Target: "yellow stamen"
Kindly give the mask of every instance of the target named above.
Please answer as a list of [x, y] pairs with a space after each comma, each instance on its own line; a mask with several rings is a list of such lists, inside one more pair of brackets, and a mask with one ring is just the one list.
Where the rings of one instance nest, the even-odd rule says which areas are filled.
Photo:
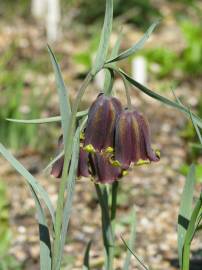
[[123, 170], [122, 172], [122, 176], [127, 176], [128, 175], [128, 171], [127, 170]]
[[139, 159], [136, 164], [137, 166], [146, 165], [144, 164], [148, 164], [151, 162], [149, 160], [145, 160]]
[[155, 153], [158, 158], [162, 157], [161, 156], [161, 154], [160, 150], [156, 150]]
[[80, 140], [84, 140], [85, 139], [84, 132], [81, 132], [80, 135]]
[[92, 144], [88, 144], [90, 145], [87, 145], [83, 148], [86, 152], [91, 153], [95, 153], [96, 151]]
[[105, 151], [105, 153], [109, 153], [110, 154], [114, 152], [114, 149], [111, 147], [107, 147]]
[[117, 160], [114, 160], [110, 159], [110, 164], [115, 167], [121, 167], [121, 163]]

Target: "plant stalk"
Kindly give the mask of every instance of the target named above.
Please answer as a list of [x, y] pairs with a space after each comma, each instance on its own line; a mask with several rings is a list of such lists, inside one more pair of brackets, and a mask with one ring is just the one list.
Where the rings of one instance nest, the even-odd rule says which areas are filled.
[[76, 98], [74, 103], [71, 118], [66, 132], [68, 133], [67, 140], [65, 144], [65, 152], [63, 169], [61, 183], [60, 183], [58, 199], [57, 204], [56, 214], [55, 229], [55, 236], [53, 246], [53, 262], [52, 266], [53, 270], [59, 270], [60, 268], [60, 262], [58, 262], [59, 254], [59, 252], [63, 252], [63, 250], [60, 251], [61, 235], [61, 229], [63, 216], [63, 212], [65, 197], [65, 191], [67, 183], [68, 177], [68, 170], [71, 158], [72, 147], [73, 135], [75, 131], [76, 118], [76, 114], [83, 95], [86, 89], [91, 81], [93, 77], [89, 72], [79, 90]]

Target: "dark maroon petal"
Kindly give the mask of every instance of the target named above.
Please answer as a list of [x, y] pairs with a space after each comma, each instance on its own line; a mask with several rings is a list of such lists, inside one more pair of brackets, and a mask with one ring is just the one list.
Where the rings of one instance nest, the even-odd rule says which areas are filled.
[[[142, 136], [144, 143], [144, 150], [141, 150], [146, 154], [147, 159], [149, 159], [151, 161], [159, 161], [159, 158], [152, 149], [151, 146], [151, 136], [149, 126], [149, 124], [147, 120], [143, 115], [139, 114], [136, 115], [138, 116], [136, 116], [138, 120]], [[146, 158], [142, 158], [141, 156], [141, 159], [146, 159]]]
[[144, 154], [144, 141], [141, 134], [138, 122], [136, 118], [133, 113], [131, 120], [131, 141], [132, 139], [131, 147], [132, 151], [131, 156], [131, 160], [132, 162], [136, 162], [141, 158], [143, 157], [142, 151]]
[[81, 148], [80, 149], [79, 158], [78, 167], [77, 176], [79, 177], [84, 176], [82, 177], [87, 177], [91, 174], [89, 174], [88, 163], [88, 155], [90, 155]]
[[85, 135], [84, 146], [91, 145], [93, 146], [95, 150], [100, 151], [105, 148], [109, 146], [113, 146], [114, 142], [114, 132], [116, 119], [121, 109], [121, 105], [119, 101], [114, 98], [106, 96], [102, 94], [98, 96], [98, 98], [93, 103], [89, 111], [87, 125], [86, 124]]
[[62, 174], [63, 167], [64, 161], [64, 157], [62, 157], [56, 161], [53, 165], [51, 171], [51, 175], [52, 175], [57, 178], [61, 178]]
[[113, 97], [111, 98], [111, 102], [112, 102], [117, 114], [117, 116], [121, 114], [120, 113], [122, 112], [122, 106], [120, 102], [117, 98]]
[[120, 115], [117, 120], [115, 134], [115, 160], [118, 160], [123, 168], [127, 168], [130, 166], [133, 148], [132, 145], [131, 126], [131, 120], [132, 116], [131, 112], [127, 111], [123, 111]]
[[90, 161], [92, 171], [92, 175], [95, 179], [97, 182], [104, 183], [112, 183], [117, 180], [120, 175], [121, 171], [120, 168], [114, 167], [111, 165], [107, 157], [99, 153], [94, 153], [96, 154], [91, 154]]

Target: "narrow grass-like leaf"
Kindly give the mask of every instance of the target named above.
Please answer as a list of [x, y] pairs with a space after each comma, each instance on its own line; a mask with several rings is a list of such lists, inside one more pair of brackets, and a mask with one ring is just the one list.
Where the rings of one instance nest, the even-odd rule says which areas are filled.
[[46, 220], [45, 213], [42, 207], [39, 199], [32, 186], [29, 184], [31, 192], [32, 195], [35, 202], [35, 204], [37, 212], [39, 228], [40, 246], [40, 270], [51, 270], [51, 244], [49, 231], [48, 226]]
[[60, 270], [60, 265], [62, 258], [63, 251], [66, 239], [66, 235], [70, 218], [74, 193], [75, 187], [75, 183], [77, 175], [77, 171], [79, 155], [80, 139], [80, 126], [77, 130], [73, 141], [72, 156], [70, 168], [68, 176], [67, 189], [67, 196], [66, 201], [64, 207], [63, 218], [61, 236], [60, 249], [59, 256], [57, 262], [57, 267], [56, 269]]
[[154, 22], [148, 29], [145, 33], [143, 37], [133, 46], [127, 50], [123, 52], [117, 56], [113, 58], [113, 57], [105, 63], [110, 63], [122, 60], [132, 55], [138, 51], [143, 47], [145, 43], [148, 39], [155, 28], [158, 24], [159, 23], [159, 19], [158, 21]]
[[178, 218], [178, 251], [179, 261], [180, 267], [182, 264], [182, 256], [185, 237], [192, 211], [193, 196], [195, 183], [195, 166], [192, 164], [190, 167], [189, 172], [187, 176], [184, 188], [181, 199], [180, 208]]
[[195, 205], [194, 209], [193, 209], [192, 213], [185, 237], [183, 249], [182, 262], [182, 269], [185, 270], [189, 270], [190, 268], [190, 249], [192, 240], [196, 230], [197, 229], [196, 225], [199, 214], [202, 208], [202, 191], [201, 194]]
[[130, 269], [129, 265], [130, 267], [130, 262], [132, 253], [129, 251], [132, 250], [134, 250], [135, 241], [136, 235], [136, 215], [135, 208], [132, 212], [131, 219], [131, 233], [129, 242], [129, 246], [130, 250], [128, 248], [127, 251], [127, 253], [126, 258], [124, 264], [123, 270], [128, 270]]
[[121, 235], [121, 238], [124, 244], [129, 251], [134, 257], [138, 262], [143, 269], [148, 270], [149, 270], [145, 265], [141, 259], [132, 251], [126, 242]]
[[[153, 98], [167, 105], [175, 108], [185, 113], [189, 118], [189, 111], [186, 107], [179, 104], [178, 103], [164, 97], [149, 89], [141, 84], [135, 80], [133, 79], [123, 71], [120, 69], [119, 68], [118, 72], [121, 72], [130, 83], [144, 93]], [[192, 114], [196, 124], [201, 128], [202, 128], [202, 120], [197, 116], [198, 115]]]
[[54, 69], [56, 81], [58, 92], [59, 99], [60, 103], [60, 110], [61, 118], [63, 133], [63, 137], [65, 142], [66, 142], [66, 138], [67, 134], [66, 134], [68, 129], [68, 125], [70, 122], [71, 113], [71, 109], [70, 105], [69, 96], [64, 82], [62, 76], [61, 72], [60, 67], [53, 52], [49, 46], [48, 45], [48, 50], [51, 60]]
[[[61, 116], [57, 116], [53, 117], [44, 118], [34, 119], [29, 119], [31, 120], [23, 119], [16, 119], [8, 118], [5, 120], [12, 122], [24, 124], [41, 124], [55, 122], [60, 122], [61, 120]], [[76, 114], [76, 117], [79, 118], [80, 118], [88, 114], [88, 110], [83, 110], [85, 111], [81, 111]]]
[[61, 121], [61, 117], [60, 116], [56, 116], [56, 117], [43, 118], [37, 119], [25, 120], [27, 119], [14, 119], [8, 118], [5, 120], [12, 122], [24, 124], [41, 124], [55, 122], [59, 122]]
[[83, 266], [83, 270], [90, 270], [90, 264], [89, 260], [90, 250], [92, 242], [93, 241], [89, 241], [89, 242], [86, 248], [84, 256]]
[[54, 224], [55, 217], [54, 210], [53, 206], [48, 195], [48, 194], [45, 190], [38, 182], [24, 167], [17, 159], [15, 159], [13, 155], [1, 144], [0, 145], [0, 152], [4, 157], [16, 170], [17, 172], [23, 176], [28, 184], [31, 185], [36, 194], [39, 194], [42, 199], [49, 210], [50, 214], [52, 218], [52, 223]]
[[[122, 31], [121, 31], [112, 50], [110, 58], [113, 58], [117, 56], [119, 52], [120, 47], [122, 38]], [[109, 89], [111, 81], [111, 70], [105, 70], [105, 76], [104, 89]], [[115, 63], [112, 64], [115, 66]]]
[[198, 136], [199, 140], [202, 146], [202, 136], [200, 131], [198, 127], [196, 122], [195, 121], [195, 120], [191, 111], [189, 111], [190, 113], [190, 117], [192, 121], [193, 125]]
[[102, 30], [100, 42], [94, 65], [92, 69], [92, 74], [95, 75], [103, 66], [106, 60], [109, 44], [110, 40], [110, 36], [112, 28], [113, 14], [113, 0], [106, 0], [106, 4], [105, 15], [104, 24]]
[[60, 153], [52, 160], [51, 161], [46, 167], [44, 170], [45, 173], [50, 167], [52, 167], [53, 164], [64, 155], [64, 150]]

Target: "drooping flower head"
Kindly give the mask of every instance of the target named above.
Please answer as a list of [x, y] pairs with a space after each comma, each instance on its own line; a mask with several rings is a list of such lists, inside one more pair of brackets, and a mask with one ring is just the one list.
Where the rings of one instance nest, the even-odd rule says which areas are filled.
[[159, 156], [152, 150], [151, 145], [151, 138], [148, 121], [142, 114], [134, 110], [124, 110], [119, 116], [117, 120], [115, 134], [115, 159], [119, 162], [122, 167], [127, 169], [131, 163], [137, 164], [148, 163], [151, 161], [159, 161]]
[[[159, 160], [159, 156], [151, 147], [151, 138], [148, 121], [141, 113], [133, 109], [128, 110], [128, 109], [123, 110], [120, 102], [116, 98], [103, 95], [105, 94], [100, 94], [89, 109], [88, 120], [85, 128], [80, 137], [80, 145], [77, 175], [79, 177], [90, 177], [95, 181], [101, 183], [111, 183], [126, 175], [132, 163], [133, 164], [139, 165]], [[62, 156], [58, 161], [55, 162], [52, 168], [51, 174], [58, 178], [60, 178], [62, 174], [64, 159]], [[59, 147], [64, 147], [62, 137], [59, 140]]]
[[114, 97], [110, 97], [105, 95], [101, 93], [96, 99], [91, 106], [89, 110], [87, 123], [85, 131], [84, 148], [86, 151], [93, 152], [100, 151], [108, 148], [109, 147], [113, 147], [114, 141], [115, 124], [118, 116], [121, 112], [122, 108], [121, 104], [118, 99]]

